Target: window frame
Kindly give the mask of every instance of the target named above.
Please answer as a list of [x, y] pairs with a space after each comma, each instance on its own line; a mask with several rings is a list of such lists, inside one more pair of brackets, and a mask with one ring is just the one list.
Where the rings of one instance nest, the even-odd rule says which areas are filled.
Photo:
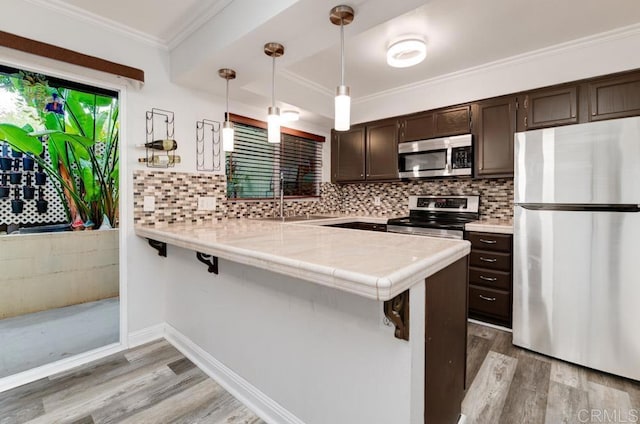
[[[291, 128], [281, 126], [280, 130], [282, 134], [304, 139], [318, 143], [322, 143], [326, 142], [326, 137], [319, 135]], [[229, 113], [228, 118], [231, 123], [254, 127], [267, 130], [268, 126], [266, 122], [240, 115]], [[267, 197], [228, 197], [228, 176], [225, 171], [225, 195], [227, 201], [236, 202], [248, 202], [271, 201], [275, 198], [279, 198], [279, 196]], [[285, 200], [294, 200], [302, 201], [307, 200], [311, 201], [321, 198], [319, 186], [317, 195], [284, 195]], [[322, 176], [322, 162], [319, 169], [317, 169], [319, 176], [317, 183], [320, 184]], [[278, 178], [274, 186], [274, 194], [280, 191]], [[227, 162], [228, 158], [225, 154], [225, 169], [228, 167]], [[321, 159], [323, 155], [322, 152], [323, 146], [319, 146]], [[278, 160], [281, 160], [282, 150], [278, 156]], [[228, 116], [225, 113], [225, 119]]]

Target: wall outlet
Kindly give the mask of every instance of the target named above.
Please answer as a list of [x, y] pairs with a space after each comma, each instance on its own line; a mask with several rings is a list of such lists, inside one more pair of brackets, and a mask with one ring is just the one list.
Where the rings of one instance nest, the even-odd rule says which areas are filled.
[[151, 212], [155, 211], [155, 197], [153, 196], [144, 196], [143, 201], [143, 211], [146, 212]]
[[198, 199], [198, 210], [203, 211], [212, 211], [216, 209], [216, 199], [215, 197], [205, 196], [199, 196]]
[[374, 206], [380, 206], [381, 204], [381, 200], [380, 196], [374, 196], [374, 202], [373, 200]]

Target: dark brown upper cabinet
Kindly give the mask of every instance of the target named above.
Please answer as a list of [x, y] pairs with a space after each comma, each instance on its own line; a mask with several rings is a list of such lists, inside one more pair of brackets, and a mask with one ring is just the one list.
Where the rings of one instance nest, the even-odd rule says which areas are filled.
[[434, 112], [435, 124], [435, 137], [450, 136], [469, 133], [471, 128], [471, 105], [465, 105], [467, 106], [455, 107]]
[[474, 107], [474, 123], [476, 170], [476, 177], [497, 177], [512, 176], [514, 171], [514, 140], [516, 113], [516, 96], [505, 96], [478, 102]]
[[471, 121], [471, 107], [468, 105], [430, 111], [425, 113], [414, 114], [404, 117], [399, 120], [399, 134], [398, 138], [399, 142], [407, 142], [427, 139], [438, 137], [450, 136], [469, 133]]
[[398, 121], [394, 119], [366, 125], [366, 179], [370, 181], [377, 180], [387, 180], [398, 179]]
[[588, 83], [589, 109], [589, 121], [595, 121], [627, 117], [640, 115], [640, 72], [636, 72], [629, 74], [625, 74], [609, 78], [599, 79], [592, 81]]
[[365, 125], [353, 126], [349, 131], [341, 132], [333, 131], [332, 138], [332, 182], [342, 182], [389, 181], [398, 179], [398, 161], [397, 157], [398, 129], [399, 125], [397, 119], [372, 122]]
[[361, 181], [365, 180], [365, 126], [353, 126], [350, 130], [342, 132], [333, 131], [332, 138], [332, 182]]
[[411, 115], [400, 119], [399, 124], [400, 125], [398, 138], [399, 142], [407, 142], [427, 139], [435, 137], [435, 121], [433, 112], [429, 112], [427, 113], [423, 113]]
[[518, 112], [518, 116], [517, 131], [523, 131], [555, 126], [574, 124], [578, 123], [578, 85], [570, 85], [572, 86], [553, 87], [525, 93], [519, 96], [521, 100]]

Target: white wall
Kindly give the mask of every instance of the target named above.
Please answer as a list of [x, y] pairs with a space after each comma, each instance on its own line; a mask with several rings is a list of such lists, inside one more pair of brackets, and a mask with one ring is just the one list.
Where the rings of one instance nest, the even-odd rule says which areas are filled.
[[[410, 420], [412, 400], [419, 404], [417, 415], [421, 415], [421, 399], [412, 399], [412, 344], [393, 337], [393, 329], [382, 324], [382, 303], [270, 272], [223, 260], [219, 262], [220, 275], [211, 274], [195, 259], [195, 252], [169, 246], [166, 271], [168, 277], [166, 318], [168, 323], [265, 394], [307, 424], [346, 423], [384, 424], [418, 422]], [[424, 345], [422, 336], [411, 334], [418, 345]], [[412, 305], [412, 318], [420, 309], [420, 304]], [[413, 370], [418, 377], [423, 375], [424, 367]], [[424, 288], [421, 301], [424, 305]]]

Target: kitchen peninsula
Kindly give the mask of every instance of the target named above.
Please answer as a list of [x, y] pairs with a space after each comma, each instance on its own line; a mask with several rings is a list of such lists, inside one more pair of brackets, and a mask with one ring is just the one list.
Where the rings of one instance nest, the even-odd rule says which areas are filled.
[[[331, 422], [393, 423], [456, 422], [463, 394], [466, 338], [467, 262], [470, 246], [466, 241], [324, 227], [307, 223], [287, 223], [242, 219], [204, 225], [174, 224], [163, 226], [136, 226], [136, 235], [151, 240], [160, 251], [168, 245], [167, 259], [156, 259], [172, 281], [167, 324], [213, 361], [244, 390], [282, 410], [274, 421], [313, 424]], [[211, 274], [196, 260], [194, 252], [217, 258], [218, 275]]]

